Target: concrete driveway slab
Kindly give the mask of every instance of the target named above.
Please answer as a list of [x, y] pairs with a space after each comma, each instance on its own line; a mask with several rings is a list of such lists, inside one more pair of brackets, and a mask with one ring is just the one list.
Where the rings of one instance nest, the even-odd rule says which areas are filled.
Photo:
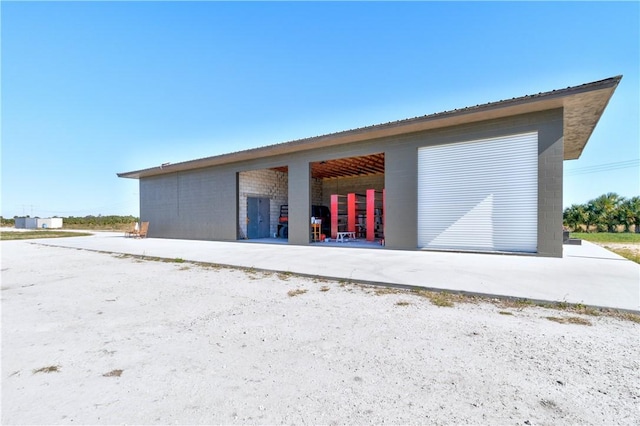
[[540, 301], [579, 303], [591, 306], [640, 311], [640, 265], [625, 259], [599, 246], [585, 241], [582, 245], [564, 245], [564, 258], [544, 258], [531, 256], [391, 250], [313, 246], [305, 246], [163, 239], [138, 239], [126, 238], [120, 233], [101, 232], [89, 237], [76, 237], [33, 241], [37, 244], [165, 258], [179, 258], [190, 261], [206, 262], [241, 267], [286, 272], [337, 279], [347, 279], [366, 283], [418, 287], [494, 296], [523, 298]]

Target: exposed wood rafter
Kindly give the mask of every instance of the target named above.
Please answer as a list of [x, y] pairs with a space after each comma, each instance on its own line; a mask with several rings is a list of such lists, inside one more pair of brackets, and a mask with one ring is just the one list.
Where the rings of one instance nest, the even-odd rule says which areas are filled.
[[[371, 175], [384, 174], [385, 170], [384, 153], [379, 153], [366, 156], [345, 158], [324, 161], [311, 163], [311, 177], [318, 179], [330, 179]], [[271, 169], [286, 173], [288, 172], [288, 166], [277, 167]]]

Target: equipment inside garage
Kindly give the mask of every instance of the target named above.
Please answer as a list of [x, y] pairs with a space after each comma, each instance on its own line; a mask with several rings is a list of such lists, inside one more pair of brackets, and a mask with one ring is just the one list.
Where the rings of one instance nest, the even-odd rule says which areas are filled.
[[366, 194], [350, 193], [345, 195], [331, 194], [331, 238], [342, 240], [345, 235], [340, 235], [346, 233], [348, 238], [364, 238], [370, 242], [378, 240], [384, 240], [384, 218], [385, 190], [377, 191], [374, 189], [367, 189]]
[[[311, 185], [311, 199], [309, 229], [310, 240], [313, 242], [330, 240], [334, 242], [357, 239], [358, 241], [379, 244], [384, 238], [384, 187], [385, 153], [376, 153], [370, 155], [330, 159], [310, 163]], [[279, 238], [288, 238], [289, 205], [279, 205], [277, 228], [274, 232]], [[287, 167], [278, 167], [270, 169], [277, 172], [288, 173]], [[349, 233], [350, 238], [344, 235], [339, 239], [339, 233]], [[334, 196], [338, 201], [336, 205], [333, 200]], [[313, 225], [321, 225], [315, 229]]]

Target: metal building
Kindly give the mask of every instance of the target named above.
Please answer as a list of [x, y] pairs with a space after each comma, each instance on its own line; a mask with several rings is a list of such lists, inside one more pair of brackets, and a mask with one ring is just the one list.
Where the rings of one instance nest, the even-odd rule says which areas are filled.
[[63, 227], [63, 218], [38, 218], [20, 217], [16, 217], [15, 220], [15, 228], [22, 229], [59, 229]]

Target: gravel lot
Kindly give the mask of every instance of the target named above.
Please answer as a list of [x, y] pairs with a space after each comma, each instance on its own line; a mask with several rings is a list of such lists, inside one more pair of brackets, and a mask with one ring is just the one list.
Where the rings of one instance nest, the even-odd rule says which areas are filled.
[[[188, 263], [152, 261], [90, 251], [49, 247], [23, 241], [2, 241], [2, 424], [308, 424], [381, 423], [404, 424], [638, 424], [640, 420], [640, 324], [607, 316], [590, 316], [536, 307], [505, 307], [486, 302], [456, 304], [452, 307], [436, 307], [429, 299], [407, 291], [380, 295], [372, 288], [255, 271], [208, 267]], [[559, 319], [578, 318], [590, 325], [555, 322], [546, 317]]]

